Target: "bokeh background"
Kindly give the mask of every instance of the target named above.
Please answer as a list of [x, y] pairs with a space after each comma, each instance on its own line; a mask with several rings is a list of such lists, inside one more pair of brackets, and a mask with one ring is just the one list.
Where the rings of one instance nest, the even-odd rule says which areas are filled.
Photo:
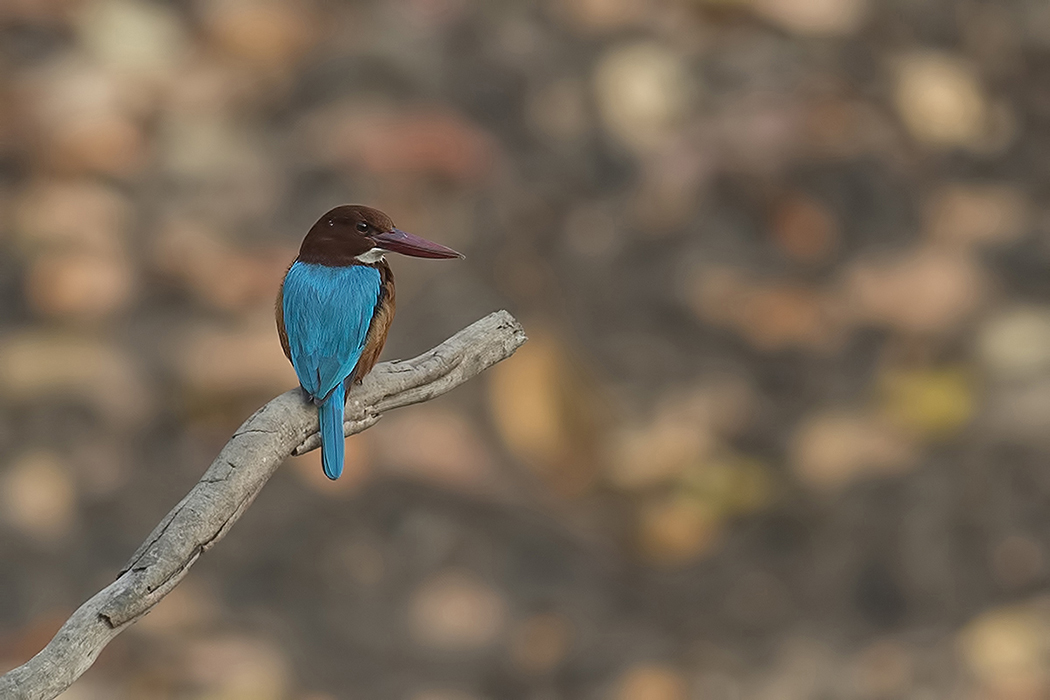
[[230, 534], [155, 611], [115, 641], [64, 699], [204, 698], [210, 700], [700, 700], [913, 699], [1035, 700], [1050, 697], [1050, 228], [1050, 6], [1043, 0], [373, 0], [0, 0], [0, 670], [29, 659], [74, 608], [108, 581], [253, 409], [296, 383], [276, 340], [271, 309], [279, 280], [309, 225], [333, 204], [362, 201], [390, 212], [401, 227], [465, 251], [463, 263], [393, 259], [400, 305], [385, 357], [412, 357], [493, 309], [507, 308], [524, 322], [532, 340], [512, 359], [441, 400], [396, 412], [348, 443], [348, 471], [336, 484], [323, 479], [316, 454], [288, 462]]

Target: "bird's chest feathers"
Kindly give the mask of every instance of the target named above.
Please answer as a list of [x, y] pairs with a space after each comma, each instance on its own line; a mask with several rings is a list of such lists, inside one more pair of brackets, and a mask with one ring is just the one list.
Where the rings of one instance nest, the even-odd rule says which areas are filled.
[[284, 308], [286, 319], [296, 318], [300, 325], [310, 326], [315, 332], [327, 328], [335, 332], [344, 329], [366, 327], [372, 316], [379, 298], [381, 279], [380, 271], [368, 265], [354, 265], [338, 267], [296, 262], [290, 268], [285, 280], [284, 291]]
[[380, 297], [381, 273], [374, 267], [362, 265], [335, 267], [297, 261], [290, 268], [285, 279], [282, 304], [291, 360], [304, 388], [315, 398], [326, 396], [352, 372], [363, 351], [369, 328]]
[[295, 262], [289, 270], [285, 282], [285, 295], [304, 296], [303, 301], [316, 303], [341, 305], [356, 302], [366, 302], [373, 299], [378, 293], [381, 280], [380, 272], [375, 268], [368, 265], [332, 266]]

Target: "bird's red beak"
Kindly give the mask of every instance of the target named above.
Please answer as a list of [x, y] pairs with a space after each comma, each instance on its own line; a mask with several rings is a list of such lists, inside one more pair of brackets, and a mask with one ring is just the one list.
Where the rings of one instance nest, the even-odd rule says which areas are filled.
[[454, 258], [463, 258], [463, 255], [452, 249], [395, 228], [389, 231], [370, 236], [377, 247], [390, 251], [416, 257], [441, 259]]

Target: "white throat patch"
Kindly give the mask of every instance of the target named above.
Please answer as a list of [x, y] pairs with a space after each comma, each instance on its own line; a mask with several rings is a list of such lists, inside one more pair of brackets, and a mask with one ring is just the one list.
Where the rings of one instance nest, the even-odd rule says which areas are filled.
[[380, 248], [373, 248], [355, 257], [355, 260], [362, 263], [369, 264], [373, 264], [382, 260], [386, 251]]

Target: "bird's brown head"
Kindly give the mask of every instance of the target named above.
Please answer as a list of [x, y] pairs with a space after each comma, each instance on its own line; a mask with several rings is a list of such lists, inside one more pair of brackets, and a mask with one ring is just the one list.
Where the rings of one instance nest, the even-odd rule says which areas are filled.
[[341, 205], [327, 212], [312, 227], [304, 239], [298, 257], [301, 262], [334, 266], [376, 263], [387, 250], [422, 258], [463, 258], [461, 254], [449, 248], [397, 229], [388, 215], [376, 209], [360, 205]]

